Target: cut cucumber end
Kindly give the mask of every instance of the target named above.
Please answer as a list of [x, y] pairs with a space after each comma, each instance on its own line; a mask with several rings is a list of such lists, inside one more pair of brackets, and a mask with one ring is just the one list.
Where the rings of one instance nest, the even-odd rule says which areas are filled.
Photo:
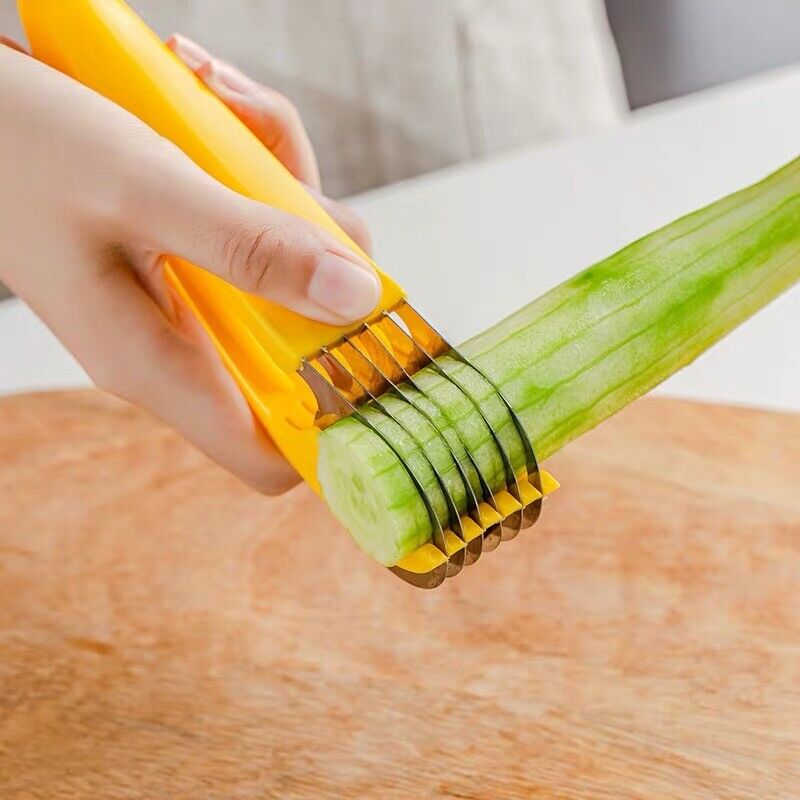
[[324, 500], [336, 518], [350, 533], [362, 550], [384, 566], [392, 566], [430, 539], [431, 523], [427, 510], [414, 483], [393, 450], [376, 434], [352, 416], [339, 421], [321, 435], [317, 471]]

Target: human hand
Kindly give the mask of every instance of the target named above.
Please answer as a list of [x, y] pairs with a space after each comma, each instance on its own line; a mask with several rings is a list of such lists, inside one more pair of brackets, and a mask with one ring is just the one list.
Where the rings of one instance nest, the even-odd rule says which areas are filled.
[[[177, 148], [120, 107], [24, 54], [0, 45], [0, 277], [39, 314], [99, 386], [155, 413], [216, 460], [262, 492], [281, 492], [300, 480], [265, 434], [220, 361], [203, 329], [169, 288], [161, 268], [161, 253], [178, 255], [200, 265], [237, 286], [322, 321], [344, 323], [368, 314], [378, 301], [380, 287], [372, 266], [324, 231], [293, 216], [241, 196], [213, 180]], [[219, 74], [223, 66], [211, 58], [192, 67], [299, 178], [317, 190], [319, 183], [315, 157], [295, 110], [281, 97], [235, 73], [242, 82], [236, 90]], [[326, 202], [333, 215], [361, 246], [370, 246], [363, 226], [353, 213]], [[187, 63], [187, 40], [175, 39], [170, 44]]]
[[232, 65], [213, 56], [198, 44], [184, 36], [176, 34], [167, 40], [167, 45], [197, 76], [215, 94], [230, 108], [297, 179], [304, 183], [317, 200], [362, 249], [371, 254], [372, 246], [370, 234], [363, 222], [351, 209], [324, 196], [321, 192], [319, 171], [315, 154], [299, 113], [289, 99], [273, 89], [257, 83]]

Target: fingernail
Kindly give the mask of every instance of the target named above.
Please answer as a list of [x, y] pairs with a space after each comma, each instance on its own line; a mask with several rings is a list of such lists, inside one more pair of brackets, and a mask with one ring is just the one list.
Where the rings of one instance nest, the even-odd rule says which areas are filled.
[[175, 34], [172, 38], [173, 50], [190, 69], [194, 70], [198, 69], [211, 60], [211, 56], [206, 50], [196, 43], [180, 34]]
[[376, 274], [368, 269], [360, 266], [334, 253], [326, 252], [319, 259], [308, 289], [308, 298], [322, 308], [347, 320], [354, 320], [368, 315], [376, 306], [380, 297], [381, 287]]

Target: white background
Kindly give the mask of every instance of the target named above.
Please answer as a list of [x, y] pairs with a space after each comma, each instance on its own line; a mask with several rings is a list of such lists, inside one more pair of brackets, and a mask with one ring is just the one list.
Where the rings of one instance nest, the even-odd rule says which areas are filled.
[[[372, 227], [379, 262], [405, 285], [412, 300], [454, 342], [469, 337], [576, 272], [634, 239], [684, 213], [760, 178], [800, 153], [800, 69], [792, 68], [637, 112], [625, 127], [581, 140], [449, 170], [376, 191], [352, 201]], [[795, 288], [659, 389], [670, 394], [800, 411], [800, 287]], [[19, 300], [0, 304], [0, 392], [86, 384], [85, 374]]]

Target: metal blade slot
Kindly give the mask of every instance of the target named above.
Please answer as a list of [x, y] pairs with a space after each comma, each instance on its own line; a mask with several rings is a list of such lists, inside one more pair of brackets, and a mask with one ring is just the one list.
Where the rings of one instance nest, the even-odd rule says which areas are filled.
[[[414, 339], [431, 342], [433, 347], [427, 351], [439, 355], [448, 350], [450, 355], [476, 371], [494, 390], [505, 406], [516, 428], [519, 437], [525, 451], [528, 478], [534, 487], [542, 494], [542, 488], [538, 463], [533, 446], [518, 415], [511, 404], [500, 389], [488, 375], [447, 342], [410, 304], [403, 302], [395, 312], [404, 320]], [[526, 527], [532, 525], [538, 518], [541, 508], [541, 498], [526, 506]], [[520, 500], [518, 486], [516, 498]]]
[[362, 360], [353, 360], [346, 351], [351, 347], [347, 339], [342, 339], [335, 348], [330, 348], [328, 358], [340, 366], [346, 366], [346, 372], [357, 388], [360, 398], [364, 401], [384, 393], [390, 389], [390, 383], [368, 365], [364, 364]]
[[[388, 416], [410, 437], [430, 466], [435, 476], [446, 501], [450, 525], [461, 541], [466, 542], [460, 515], [443, 477], [426, 453], [422, 444], [418, 437], [403, 424], [387, 407], [380, 397], [372, 397], [374, 404], [380, 406], [381, 410]], [[402, 394], [398, 392], [396, 384], [376, 366], [348, 336], [339, 347], [340, 352], [346, 357], [349, 364], [358, 366], [358, 372], [373, 370], [380, 378], [380, 382], [385, 382], [389, 384], [388, 393], [394, 392], [398, 397], [403, 398]], [[441, 437], [436, 426], [432, 424], [433, 430]]]
[[412, 339], [417, 343], [418, 347], [432, 359], [437, 357], [452, 349], [451, 345], [408, 303], [404, 301], [393, 310], [404, 323]]
[[[482, 416], [492, 435], [503, 462], [506, 479], [506, 485], [503, 490], [495, 493], [495, 498], [504, 518], [501, 527], [502, 541], [508, 541], [516, 537], [522, 529], [523, 507], [522, 496], [517, 477], [510, 454], [499, 434], [491, 424], [478, 399], [453, 375], [442, 365], [443, 371], [453, 383], [459, 386]], [[454, 349], [445, 354], [454, 360], [467, 366], [472, 366], [466, 361], [462, 361]], [[503, 492], [508, 493], [508, 498], [504, 498]], [[501, 504], [501, 499], [506, 500]]]
[[353, 413], [355, 406], [348, 398], [331, 383], [330, 377], [323, 375], [322, 371], [307, 361], [302, 361], [298, 374], [310, 388], [317, 402], [314, 424], [319, 428], [323, 430], [343, 417]]
[[[382, 340], [375, 335], [370, 324], [366, 324], [366, 333], [373, 336], [375, 341], [395, 368], [392, 374], [395, 379], [392, 383], [394, 392], [418, 411], [431, 425], [447, 448], [459, 474], [467, 496], [467, 512], [470, 517], [482, 530], [488, 526], [483, 524], [478, 501], [468, 477], [460, 460], [454, 451], [447, 437], [440, 431], [437, 422], [410, 392], [403, 387], [406, 383], [416, 391], [418, 395], [425, 397], [441, 411], [441, 407], [431, 398], [427, 396]], [[465, 565], [470, 565], [478, 559], [482, 551], [483, 536], [478, 536], [467, 542], [467, 551]], [[451, 427], [461, 443], [464, 450], [473, 465], [475, 465], [457, 429], [450, 423]], [[396, 340], [385, 330], [389, 343], [393, 347]], [[480, 481], [480, 473], [475, 466]], [[450, 419], [442, 412], [444, 417]]]
[[402, 380], [402, 372], [398, 368], [395, 360], [390, 357], [386, 347], [387, 341], [383, 331], [376, 329], [370, 329], [369, 323], [365, 323], [362, 329], [354, 336], [346, 336], [344, 340], [357, 349], [367, 359], [371, 366], [376, 369], [383, 379], [392, 383], [396, 383]]
[[[410, 304], [404, 302], [394, 310], [403, 321], [417, 345], [430, 358], [430, 365], [436, 367], [437, 372], [460, 389], [483, 419], [491, 434], [503, 462], [506, 475], [506, 488], [517, 501], [523, 506], [516, 473], [507, 450], [487, 418], [480, 405], [462, 385], [435, 362], [433, 353], [425, 348], [424, 343], [430, 343], [435, 349], [436, 356], [449, 355], [467, 366], [472, 367], [471, 363], [466, 359], [439, 334]], [[511, 540], [522, 530], [523, 512], [521, 508], [505, 517], [501, 525], [501, 540]], [[477, 374], [482, 375], [481, 371], [476, 369]]]
[[[428, 367], [440, 377], [453, 386], [474, 406], [474, 402], [457, 383], [452, 380], [441, 368], [420, 346], [411, 336], [409, 332], [386, 312], [383, 319], [393, 332], [390, 336], [391, 342], [407, 342], [405, 349], [418, 353], [413, 361]], [[439, 404], [419, 387], [409, 374], [409, 382], [438, 406], [463, 445], [468, 458], [478, 476], [483, 500], [495, 513], [492, 517], [502, 517], [497, 507], [493, 493], [479, 465], [461, 436], [457, 423], [452, 418], [445, 407]], [[496, 548], [501, 539], [501, 522], [486, 523], [483, 518], [490, 515], [486, 513], [480, 515], [480, 505], [478, 523], [484, 528], [484, 542], [483, 549], [487, 552]], [[493, 432], [484, 417], [487, 427], [493, 435]], [[439, 336], [439, 341], [445, 341]]]
[[322, 355], [315, 362], [317, 366], [321, 368], [330, 379], [331, 383], [343, 394], [354, 402], [357, 398], [357, 394], [359, 390], [350, 377], [341, 371], [338, 367], [336, 363], [326, 356]]
[[412, 375], [431, 362], [431, 358], [419, 347], [401, 319], [398, 321], [399, 317], [392, 316], [389, 312], [385, 311], [376, 323], [370, 323], [368, 327], [379, 328], [386, 336], [390, 344], [395, 359], [401, 366], [405, 372]]
[[[408, 302], [404, 302], [303, 362], [298, 372], [307, 383], [318, 401], [315, 423], [321, 430], [352, 413], [395, 453], [421, 497], [431, 523], [430, 557], [421, 551], [416, 573], [397, 566], [391, 569], [410, 584], [431, 589], [466, 565], [526, 528], [537, 521], [545, 495], [543, 480], [532, 444], [520, 420], [507, 398], [493, 381], [440, 335]], [[482, 419], [502, 460], [507, 487], [494, 493], [449, 411], [422, 390], [413, 375], [425, 366], [460, 391]], [[380, 397], [391, 392], [422, 414], [447, 447], [466, 493], [467, 507], [465, 517], [460, 515], [443, 477], [426, 452], [418, 437], [398, 420]], [[527, 480], [515, 472], [509, 453], [478, 401], [456, 376], [434, 360], [445, 355], [475, 371], [496, 394], [513, 423], [525, 453]], [[444, 497], [450, 525], [444, 529], [424, 487], [389, 438], [358, 407], [371, 400], [374, 408], [409, 436], [429, 466]], [[440, 431], [429, 408], [419, 402], [422, 397], [435, 404], [453, 430], [478, 478], [482, 499], [478, 498], [462, 462], [456, 456], [452, 438]], [[476, 525], [483, 529], [483, 536], [476, 536]], [[444, 556], [443, 564], [438, 560], [437, 551]]]

